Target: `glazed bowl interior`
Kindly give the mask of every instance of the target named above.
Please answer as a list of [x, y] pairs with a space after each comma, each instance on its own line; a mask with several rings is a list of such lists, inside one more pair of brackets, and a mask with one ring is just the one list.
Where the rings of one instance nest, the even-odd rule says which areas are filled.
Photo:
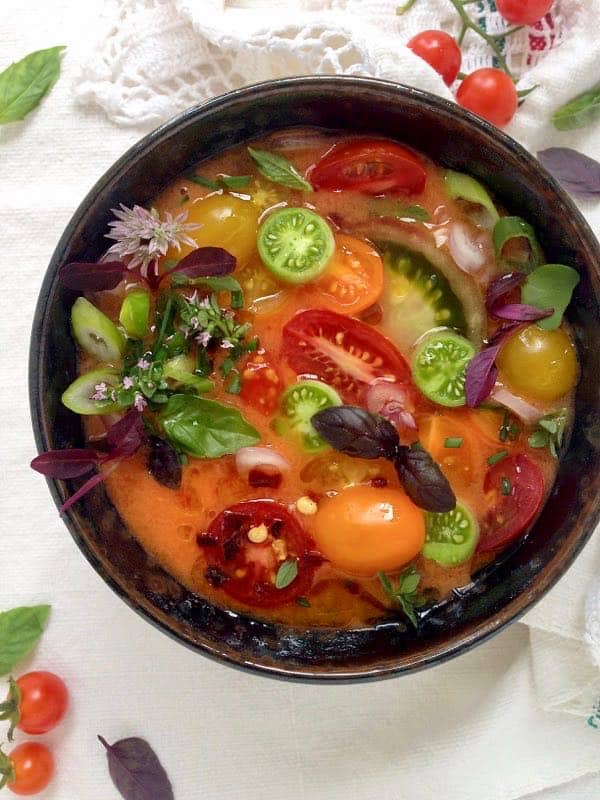
[[[444, 660], [484, 640], [520, 615], [547, 591], [567, 569], [593, 531], [598, 518], [600, 490], [599, 370], [600, 334], [600, 249], [574, 204], [529, 154], [493, 127], [448, 102], [416, 90], [376, 80], [341, 77], [285, 79], [239, 90], [184, 113], [139, 142], [102, 177], [75, 213], [52, 258], [41, 291], [33, 328], [30, 368], [30, 386], [33, 423], [39, 450], [83, 445], [81, 419], [61, 406], [60, 394], [76, 374], [76, 350], [69, 331], [69, 315], [74, 296], [57, 283], [57, 267], [68, 261], [96, 261], [106, 249], [105, 234], [113, 206], [149, 203], [171, 180], [199, 162], [229, 147], [289, 126], [311, 126], [392, 137], [416, 148], [441, 165], [469, 173], [485, 182], [508, 208], [534, 225], [549, 261], [573, 265], [582, 275], [569, 315], [580, 355], [581, 379], [577, 392], [574, 430], [550, 497], [527, 538], [498, 562], [476, 574], [471, 583], [425, 613], [416, 633], [399, 619], [357, 629], [304, 629], [268, 623], [218, 607], [191, 593], [153, 561], [128, 532], [101, 485], [68, 511], [64, 519], [78, 546], [103, 579], [140, 614], [172, 636], [196, 650], [226, 662], [275, 676], [322, 680], [344, 680], [382, 677], [415, 670]], [[50, 481], [50, 488], [58, 505], [73, 491], [77, 482]]]

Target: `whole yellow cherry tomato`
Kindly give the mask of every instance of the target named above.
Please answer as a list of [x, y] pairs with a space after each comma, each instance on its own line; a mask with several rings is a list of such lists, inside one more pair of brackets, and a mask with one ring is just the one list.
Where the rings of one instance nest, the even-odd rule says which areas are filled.
[[[209, 195], [194, 202], [187, 207], [188, 214], [186, 222], [200, 225], [188, 234], [196, 241], [196, 247], [214, 246], [224, 248], [237, 258], [237, 267], [243, 267], [249, 261], [256, 251], [256, 239], [260, 209], [253, 203], [227, 193]], [[167, 258], [181, 258], [196, 248], [183, 244], [179, 253], [172, 248], [167, 254]]]
[[343, 490], [335, 496], [325, 498], [320, 504], [314, 519], [314, 537], [322, 554], [339, 568], [349, 574], [361, 576], [373, 576], [378, 570], [391, 571], [408, 564], [420, 551], [425, 539], [424, 513], [418, 509], [400, 488], [376, 488], [360, 484]]
[[543, 402], [549, 402], [559, 399], [570, 391], [576, 384], [578, 371], [576, 351], [570, 336], [564, 329], [542, 330], [536, 325], [531, 325], [512, 336], [501, 349], [497, 362], [501, 379], [512, 391], [526, 399]]

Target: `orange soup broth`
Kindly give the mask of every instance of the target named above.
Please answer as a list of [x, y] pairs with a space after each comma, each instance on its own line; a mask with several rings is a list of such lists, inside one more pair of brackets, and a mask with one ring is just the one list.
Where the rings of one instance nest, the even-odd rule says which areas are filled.
[[[144, 450], [120, 464], [106, 479], [107, 492], [130, 531], [165, 569], [193, 591], [222, 605], [263, 617], [301, 625], [358, 625], [382, 616], [394, 606], [385, 595], [377, 578], [359, 578], [341, 573], [327, 563], [318, 568], [309, 598], [310, 608], [293, 603], [274, 609], [255, 609], [230, 599], [224, 591], [210, 585], [205, 576], [206, 562], [196, 538], [224, 508], [242, 500], [269, 497], [287, 506], [311, 535], [314, 529], [314, 517], [300, 515], [295, 509], [295, 501], [308, 494], [318, 501], [326, 491], [339, 490], [338, 462], [348, 461], [329, 450], [316, 456], [305, 453], [297, 440], [277, 435], [271, 427], [271, 419], [226, 391], [218, 375], [210, 398], [238, 408], [261, 435], [260, 446], [271, 446], [291, 464], [278, 490], [251, 487], [237, 472], [234, 455], [214, 460], [191, 459], [183, 468], [181, 489], [173, 490], [162, 486], [148, 474]], [[501, 449], [523, 451], [525, 433], [515, 442], [500, 443], [498, 435], [503, 413], [498, 411], [435, 408], [424, 400], [417, 411], [418, 435], [450, 480], [460, 501], [466, 503], [480, 517], [488, 505], [483, 489], [487, 458]], [[244, 148], [237, 148], [199, 165], [196, 172], [211, 178], [218, 174], [253, 175], [261, 187], [260, 214], [275, 204], [305, 205], [327, 214], [335, 224], [336, 212], [343, 211], [345, 218], [361, 220], [365, 199], [349, 193], [317, 192], [307, 195], [271, 184], [258, 175]], [[252, 331], [278, 370], [285, 387], [297, 382], [297, 376], [280, 357], [282, 327], [297, 310], [320, 305], [312, 286], [279, 287], [272, 299], [256, 303], [240, 316], [252, 322]], [[454, 588], [470, 583], [471, 573], [490, 559], [480, 555], [455, 568], [447, 568], [418, 556], [415, 565], [423, 577], [419, 590], [431, 590], [435, 597], [444, 597]], [[462, 207], [442, 193], [442, 170], [427, 161], [427, 188], [417, 201], [432, 215], [432, 229], [464, 214]], [[201, 201], [212, 191], [180, 177], [157, 198], [154, 205], [161, 214], [168, 211], [175, 215]], [[311, 132], [305, 147], [297, 147], [288, 153], [301, 173], [341, 137], [316, 136]], [[363, 471], [363, 482], [382, 477], [394, 488], [399, 482], [389, 462], [353, 459], [353, 469]], [[446, 438], [477, 430], [477, 448], [452, 450], [444, 447]], [[124, 285], [116, 291], [99, 294], [92, 299], [115, 319]], [[542, 467], [548, 488], [551, 484], [555, 467], [546, 451], [536, 451], [532, 457]], [[256, 145], [265, 149], [278, 146], [278, 135]], [[324, 485], [322, 478], [329, 473], [337, 477], [332, 485]], [[262, 269], [257, 252], [249, 260], [256, 269]], [[167, 258], [178, 257], [178, 252], [169, 252]], [[386, 335], [380, 322], [374, 326]], [[96, 423], [88, 423], [91, 433]]]

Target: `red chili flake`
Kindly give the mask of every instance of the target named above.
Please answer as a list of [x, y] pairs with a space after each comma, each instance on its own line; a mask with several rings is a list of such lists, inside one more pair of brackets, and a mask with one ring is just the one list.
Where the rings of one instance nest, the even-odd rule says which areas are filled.
[[385, 477], [380, 476], [373, 478], [370, 482], [371, 486], [375, 488], [383, 488], [388, 485], [388, 481]]
[[248, 482], [251, 487], [256, 488], [263, 488], [263, 487], [276, 489], [280, 486], [282, 479], [282, 475], [278, 470], [268, 469], [264, 467], [257, 467], [252, 469], [251, 469], [248, 475]]
[[218, 545], [218, 539], [215, 537], [207, 533], [201, 533], [197, 535], [196, 540], [198, 546], [203, 547], [212, 547]]
[[218, 588], [219, 587], [229, 580], [229, 577], [219, 569], [213, 566], [209, 566], [205, 572], [205, 576], [210, 585]]

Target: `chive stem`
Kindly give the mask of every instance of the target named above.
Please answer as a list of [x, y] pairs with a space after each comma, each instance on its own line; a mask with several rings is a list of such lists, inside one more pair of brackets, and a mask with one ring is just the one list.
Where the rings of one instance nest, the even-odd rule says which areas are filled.
[[501, 489], [502, 495], [506, 496], [510, 495], [512, 487], [510, 481], [507, 477], [503, 477], [501, 481]]
[[462, 445], [464, 440], [463, 437], [450, 437], [445, 439], [444, 446], [445, 448], [452, 449], [460, 448]]
[[493, 466], [508, 456], [508, 450], [502, 450], [495, 453], [488, 457], [487, 462], [489, 466]]

